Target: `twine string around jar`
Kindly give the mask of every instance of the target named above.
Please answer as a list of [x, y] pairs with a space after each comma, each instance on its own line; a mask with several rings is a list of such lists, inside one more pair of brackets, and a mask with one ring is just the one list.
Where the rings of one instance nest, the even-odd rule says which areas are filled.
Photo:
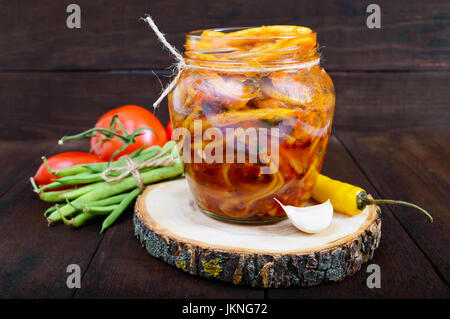
[[224, 69], [213, 67], [207, 67], [196, 65], [187, 64], [181, 53], [167, 41], [163, 33], [157, 27], [150, 15], [146, 15], [142, 20], [146, 21], [155, 33], [159, 40], [169, 51], [176, 59], [175, 69], [176, 75], [166, 88], [162, 92], [157, 100], [153, 104], [154, 108], [157, 108], [161, 102], [176, 86], [183, 70], [188, 69], [194, 69], [209, 70], [221, 72], [236, 73], [263, 73], [288, 70], [307, 69], [311, 68], [311, 67], [320, 63], [320, 57], [310, 61], [277, 67], [269, 68], [270, 67], [258, 68], [253, 68], [249, 67]]

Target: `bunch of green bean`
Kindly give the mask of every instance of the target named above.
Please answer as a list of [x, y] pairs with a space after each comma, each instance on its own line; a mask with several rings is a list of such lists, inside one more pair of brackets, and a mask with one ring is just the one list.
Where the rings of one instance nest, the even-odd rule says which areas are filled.
[[[38, 187], [31, 177], [31, 182], [35, 190], [43, 201], [57, 203], [45, 211], [44, 215], [50, 225], [60, 221], [74, 227], [80, 227], [88, 221], [98, 216], [107, 216], [102, 223], [101, 233], [107, 228], [112, 225], [141, 192], [135, 177], [129, 176], [114, 182], [105, 182], [101, 176], [103, 171], [110, 167], [123, 167], [127, 165], [125, 161], [120, 160], [110, 163], [106, 162], [89, 164], [83, 164], [55, 171], [48, 168], [50, 172], [58, 177], [53, 183]], [[172, 156], [174, 162], [169, 166], [164, 166], [143, 168], [139, 172], [143, 184], [149, 184], [176, 177], [183, 173], [183, 167], [174, 141], [170, 141], [162, 147], [155, 146], [145, 149], [141, 149], [130, 155], [134, 162], [139, 163], [149, 160], [158, 154], [165, 153], [162, 157]], [[66, 190], [52, 191], [52, 189], [69, 185], [76, 187]], [[111, 172], [111, 176], [118, 175], [118, 172]]]

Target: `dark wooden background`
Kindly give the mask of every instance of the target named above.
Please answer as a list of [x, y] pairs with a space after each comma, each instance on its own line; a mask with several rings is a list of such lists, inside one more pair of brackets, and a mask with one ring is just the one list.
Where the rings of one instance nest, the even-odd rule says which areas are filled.
[[[450, 261], [449, 257], [450, 123], [449, 102], [450, 58], [450, 2], [439, 0], [399, 1], [375, 1], [381, 8], [381, 29], [367, 29], [365, 8], [373, 1], [309, 1], [303, 0], [191, 1], [92, 1], [0, 0], [0, 168], [0, 298], [134, 298], [449, 298]], [[137, 104], [150, 108], [161, 89], [156, 73], [164, 83], [168, 80], [166, 69], [173, 61], [144, 22], [137, 20], [146, 13], [150, 13], [171, 42], [181, 49], [186, 32], [200, 28], [284, 24], [304, 25], [316, 29], [324, 58], [323, 64], [335, 83], [337, 98], [334, 126], [323, 173], [359, 185], [377, 197], [409, 200], [427, 208], [435, 218], [435, 224], [428, 224], [419, 213], [399, 207], [383, 207], [382, 242], [371, 262], [381, 266], [382, 286], [379, 290], [366, 287], [366, 265], [358, 274], [339, 283], [309, 288], [275, 289], [254, 289], [190, 276], [147, 255], [132, 234], [131, 211], [102, 236], [98, 234], [99, 222], [74, 231], [60, 225], [48, 229], [42, 214], [47, 205], [38, 200], [28, 182], [40, 163], [40, 156], [87, 147], [86, 143], [78, 142], [61, 147], [56, 143], [59, 137], [91, 127], [100, 115], [111, 108], [126, 104]], [[73, 263], [81, 265], [82, 275], [81, 289], [70, 290], [66, 286], [66, 266]], [[70, 30], [66, 26], [66, 6], [74, 2], [81, 6], [81, 29]], [[165, 125], [168, 119], [166, 102], [155, 113]]]

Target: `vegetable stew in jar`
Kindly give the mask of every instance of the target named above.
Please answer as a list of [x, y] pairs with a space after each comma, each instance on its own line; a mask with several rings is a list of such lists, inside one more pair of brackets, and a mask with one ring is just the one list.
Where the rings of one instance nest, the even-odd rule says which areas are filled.
[[309, 28], [293, 26], [265, 26], [260, 28], [207, 30], [188, 33], [184, 58], [187, 66], [182, 70], [175, 89], [169, 94], [169, 107], [174, 133], [184, 162], [186, 178], [197, 203], [206, 214], [223, 220], [246, 223], [273, 222], [286, 215], [273, 198], [276, 198], [286, 205], [301, 206], [307, 202], [322, 166], [331, 130], [335, 101], [334, 87], [330, 77], [320, 66], [316, 34]]

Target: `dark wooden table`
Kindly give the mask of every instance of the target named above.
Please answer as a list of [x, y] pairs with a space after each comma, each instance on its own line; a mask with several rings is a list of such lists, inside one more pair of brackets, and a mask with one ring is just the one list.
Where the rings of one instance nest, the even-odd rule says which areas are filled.
[[[51, 1], [0, 1], [0, 98], [0, 168], [0, 298], [381, 298], [449, 298], [450, 260], [449, 256], [450, 124], [449, 107], [450, 95], [449, 2], [435, 0], [409, 1], [378, 1], [382, 11], [382, 29], [367, 29], [365, 22], [367, 1], [279, 1], [268, 3], [257, 1], [157, 1], [121, 1], [113, 2], [80, 0], [82, 28], [70, 31], [65, 24], [67, 3]], [[173, 61], [155, 40], [154, 34], [137, 18], [150, 12], [171, 41], [182, 49], [183, 35], [188, 31], [205, 27], [274, 24], [300, 24], [314, 28], [323, 47], [324, 65], [335, 83], [337, 98], [335, 121], [323, 171], [327, 175], [362, 186], [375, 197], [408, 200], [427, 208], [436, 220], [431, 225], [417, 212], [399, 207], [383, 207], [382, 240], [372, 261], [381, 267], [381, 289], [366, 287], [366, 264], [356, 275], [341, 282], [309, 288], [275, 289], [254, 289], [191, 276], [148, 255], [132, 234], [131, 210], [103, 235], [99, 235], [99, 222], [94, 222], [78, 230], [72, 230], [62, 225], [49, 228], [42, 214], [47, 206], [33, 193], [28, 180], [40, 163], [40, 157], [68, 150], [87, 149], [87, 143], [77, 142], [61, 147], [56, 143], [60, 136], [84, 130], [93, 125], [97, 117], [110, 108], [126, 104], [135, 104], [150, 107], [161, 87], [154, 73], [167, 82], [164, 70]], [[82, 272], [81, 289], [69, 289], [66, 285], [68, 264], [79, 264]], [[165, 125], [168, 120], [167, 105], [163, 104], [155, 113]]]

